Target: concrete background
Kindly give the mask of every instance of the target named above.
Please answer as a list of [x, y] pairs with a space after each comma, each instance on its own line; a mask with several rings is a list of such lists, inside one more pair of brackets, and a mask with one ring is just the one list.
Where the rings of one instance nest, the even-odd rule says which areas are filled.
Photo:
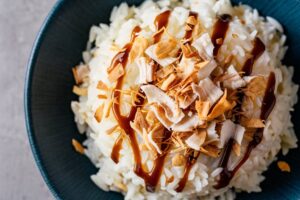
[[0, 137], [0, 200], [49, 200], [54, 199], [44, 182], [34, 162], [28, 142], [26, 133], [23, 109], [23, 90], [26, 65], [34, 39], [44, 19], [55, 2], [55, 0], [0, 0], [0, 91], [1, 95], [0, 106], [0, 128], [1, 126]]

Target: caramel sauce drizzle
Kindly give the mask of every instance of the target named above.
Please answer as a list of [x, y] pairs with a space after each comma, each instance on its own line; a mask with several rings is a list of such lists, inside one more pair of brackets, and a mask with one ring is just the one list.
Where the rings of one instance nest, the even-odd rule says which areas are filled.
[[[113, 93], [114, 102], [112, 107], [114, 115], [119, 125], [123, 130], [128, 137], [133, 152], [134, 158], [134, 172], [140, 177], [144, 179], [147, 191], [151, 192], [155, 192], [156, 185], [157, 185], [163, 169], [165, 157], [167, 156], [168, 150], [170, 146], [168, 142], [171, 136], [171, 132], [166, 129], [164, 130], [164, 134], [161, 142], [161, 150], [165, 153], [158, 155], [154, 161], [154, 165], [149, 173], [144, 170], [142, 164], [141, 156], [139, 147], [135, 132], [130, 126], [130, 122], [134, 120], [137, 111], [137, 107], [143, 105], [144, 100], [141, 96], [137, 96], [136, 106], [132, 106], [128, 116], [122, 116], [120, 108], [120, 98], [121, 94], [120, 91], [123, 85], [123, 77], [120, 77], [116, 85], [116, 89]], [[116, 55], [112, 61], [111, 66], [109, 69], [113, 69], [116, 65], [121, 64], [125, 68], [127, 63], [128, 57], [134, 41], [138, 33], [141, 29], [137, 26], [133, 31], [130, 43], [126, 44], [123, 48], [123, 50]], [[154, 42], [156, 43], [160, 40], [163, 33], [162, 29], [166, 27], [168, 23], [169, 16], [171, 12], [167, 10], [156, 17], [155, 22], [156, 27], [159, 32], [154, 36]], [[116, 141], [112, 150], [111, 157], [114, 162], [117, 163], [119, 162], [119, 153], [122, 146], [123, 138], [121, 134]]]
[[219, 16], [217, 21], [214, 25], [213, 31], [212, 35], [211, 40], [214, 46], [213, 55], [215, 57], [217, 57], [219, 50], [223, 43], [226, 36], [226, 33], [228, 29], [230, 21], [231, 21], [232, 17], [228, 14], [224, 14]]
[[[218, 182], [214, 187], [216, 188], [214, 189], [220, 189], [226, 187], [239, 169], [248, 159], [253, 149], [258, 145], [259, 145], [263, 138], [263, 134], [264, 128], [257, 128], [254, 134], [252, 141], [250, 141], [248, 145], [245, 153], [243, 157], [239, 162], [236, 167], [232, 170], [228, 170], [228, 163], [234, 142], [233, 138], [230, 139], [226, 145], [224, 151], [223, 156], [222, 156], [220, 161], [219, 166], [223, 168], [223, 170], [220, 175], [220, 178]], [[267, 120], [274, 107], [276, 102], [276, 98], [274, 93], [276, 80], [274, 72], [271, 72], [268, 79], [267, 87], [263, 100], [261, 110], [260, 119], [264, 121]]]
[[158, 32], [153, 36], [154, 40], [154, 44], [155, 43], [159, 42], [164, 32], [163, 29], [166, 28], [167, 25], [169, 20], [169, 15], [170, 17], [171, 11], [169, 10], [167, 10], [161, 13], [157, 16], [156, 17], [154, 23]]

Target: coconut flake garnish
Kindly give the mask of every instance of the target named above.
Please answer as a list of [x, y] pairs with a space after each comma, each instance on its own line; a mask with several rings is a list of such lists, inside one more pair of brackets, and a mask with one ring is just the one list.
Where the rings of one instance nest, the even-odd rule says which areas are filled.
[[232, 109], [233, 109], [236, 104], [233, 100], [233, 102], [228, 101], [227, 98], [227, 91], [225, 88], [225, 91], [223, 95], [219, 100], [214, 106], [207, 117], [207, 120], [211, 120], [216, 118], [222, 115], [226, 112]]
[[200, 151], [200, 147], [204, 144], [206, 138], [207, 132], [206, 134], [206, 130], [200, 130], [195, 132], [192, 135], [186, 139], [185, 142], [187, 145], [189, 147], [195, 150]]
[[231, 120], [227, 120], [223, 122], [220, 134], [220, 140], [218, 146], [219, 148], [223, 148], [225, 144], [229, 141], [230, 138], [233, 138], [238, 145], [240, 146], [242, 142], [243, 136], [244, 138], [245, 128], [238, 124], [233, 123]]
[[211, 61], [207, 61], [201, 62], [195, 65], [195, 66], [198, 70], [198, 79], [201, 80], [207, 78], [217, 66], [217, 63], [213, 60], [209, 60]]
[[225, 74], [223, 78], [224, 78], [223, 85], [226, 88], [232, 89], [236, 89], [242, 87], [244, 87], [246, 85], [246, 81], [242, 78], [241, 77], [232, 64], [227, 70], [227, 74]]
[[150, 63], [148, 63], [146, 58], [145, 57], [141, 57], [136, 59], [136, 63], [138, 67], [139, 71], [139, 75], [138, 84], [145, 84], [153, 81], [154, 71], [154, 66]]
[[84, 79], [88, 77], [89, 71], [89, 67], [86, 65], [82, 65], [84, 64], [80, 65], [79, 65], [73, 68], [72, 69], [73, 74], [76, 84], [78, 85], [82, 83], [83, 83]]
[[213, 52], [214, 46], [208, 33], [204, 33], [197, 39], [192, 43], [192, 47], [193, 46], [197, 49], [200, 54], [205, 54], [206, 57], [212, 58], [213, 56]]
[[155, 52], [157, 47], [157, 44], [153, 45], [152, 45], [147, 48], [145, 52], [150, 58], [154, 60], [159, 64], [164, 67], [165, 67], [175, 62], [177, 59], [176, 57], [172, 57], [168, 56], [170, 57], [159, 58], [156, 54]]
[[[173, 123], [175, 123], [175, 124], [179, 122], [183, 119], [184, 115], [184, 114], [177, 103], [174, 100], [161, 90], [155, 86], [153, 85], [148, 84], [148, 85], [141, 86], [141, 88], [144, 92], [147, 98], [149, 103], [154, 103], [158, 104], [161, 108], [163, 108], [166, 118]], [[158, 116], [157, 116], [158, 118], [160, 117]]]
[[171, 128], [173, 131], [180, 132], [188, 132], [192, 131], [198, 126], [202, 125], [205, 122], [201, 120], [200, 121], [197, 115], [198, 114], [193, 114], [191, 117], [187, 115], [178, 123], [173, 125]]
[[192, 84], [192, 88], [194, 92], [195, 93], [196, 93], [201, 101], [209, 101], [210, 105], [214, 105], [217, 100], [223, 95], [223, 91], [217, 86], [212, 82], [210, 78], [206, 78], [202, 80], [201, 80], [198, 85], [193, 83]]

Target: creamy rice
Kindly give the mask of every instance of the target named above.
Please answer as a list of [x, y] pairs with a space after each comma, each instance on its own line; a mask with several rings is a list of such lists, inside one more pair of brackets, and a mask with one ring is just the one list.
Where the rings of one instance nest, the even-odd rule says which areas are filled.
[[[78, 87], [80, 96], [79, 100], [71, 103], [78, 129], [81, 134], [86, 134], [87, 139], [83, 144], [85, 148], [84, 152], [99, 170], [97, 174], [91, 175], [91, 179], [102, 189], [122, 192], [126, 199], [192, 199], [199, 197], [206, 199], [213, 199], [219, 196], [223, 199], [234, 199], [236, 191], [261, 192], [260, 184], [264, 179], [262, 172], [268, 169], [269, 164], [276, 160], [277, 153], [282, 150], [283, 154], [287, 154], [289, 149], [297, 147], [297, 139], [293, 129], [290, 112], [297, 101], [297, 94], [298, 86], [292, 82], [293, 68], [285, 66], [281, 62], [287, 49], [285, 45], [286, 37], [283, 32], [282, 26], [274, 19], [270, 17], [265, 18], [260, 16], [257, 11], [246, 5], [232, 6], [228, 0], [196, 0], [172, 1], [162, 0], [157, 2], [146, 1], [138, 7], [130, 7], [124, 3], [113, 9], [110, 19], [110, 25], [102, 24], [91, 28], [88, 48], [83, 54], [83, 63], [78, 67], [85, 76]], [[113, 90], [104, 91], [99, 89], [99, 81], [103, 82], [108, 88], [114, 88], [116, 83], [110, 80], [107, 70], [111, 65], [113, 57], [130, 41], [133, 28], [137, 26], [141, 28], [138, 37], [142, 37], [149, 41], [153, 41], [153, 35], [157, 32], [155, 24], [155, 17], [167, 10], [171, 11], [165, 31], [178, 41], [185, 36], [186, 24], [190, 11], [197, 13], [197, 18], [202, 30], [193, 40], [192, 45], [199, 52], [204, 54], [222, 65], [228, 57], [233, 56], [229, 63], [237, 68], [246, 61], [253, 47], [253, 40], [258, 37], [264, 43], [266, 50], [254, 62], [252, 74], [248, 78], [261, 76], [267, 79], [270, 72], [274, 72], [276, 80], [275, 88], [276, 104], [269, 117], [264, 123], [264, 128], [262, 141], [251, 153], [249, 158], [236, 173], [228, 185], [220, 189], [215, 189], [220, 174], [224, 169], [219, 166], [221, 156], [214, 158], [201, 153], [196, 162], [192, 167], [186, 184], [182, 192], [176, 192], [176, 188], [183, 175], [184, 167], [172, 165], [172, 159], [177, 153], [170, 153], [165, 160], [162, 174], [156, 187], [156, 193], [146, 191], [144, 180], [134, 173], [134, 157], [128, 138], [124, 138], [119, 161], [117, 165], [111, 158], [112, 149], [121, 131], [108, 134], [106, 132], [119, 124], [111, 110], [109, 116], [96, 120], [95, 115], [96, 111], [107, 113], [113, 100]], [[225, 13], [233, 16], [217, 56], [213, 56], [214, 45], [211, 40], [213, 30], [218, 17]], [[141, 75], [136, 61], [126, 65], [123, 88], [128, 90], [139, 85]], [[231, 152], [228, 168], [232, 170], [245, 153], [248, 141], [244, 137], [241, 142], [240, 157]], [[153, 159], [147, 150], [140, 149], [143, 162], [150, 170], [153, 164]], [[127, 103], [122, 103], [121, 110], [125, 113], [129, 111], [131, 106]], [[123, 99], [131, 102], [131, 95]], [[259, 112], [249, 114], [259, 116]], [[99, 98], [99, 94], [105, 96], [105, 98]], [[263, 103], [261, 98], [258, 103]], [[172, 177], [172, 181], [166, 181]]]

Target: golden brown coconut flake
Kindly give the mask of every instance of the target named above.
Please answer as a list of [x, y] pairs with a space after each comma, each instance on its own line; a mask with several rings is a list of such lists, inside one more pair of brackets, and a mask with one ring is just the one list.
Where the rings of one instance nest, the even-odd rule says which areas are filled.
[[265, 126], [265, 125], [261, 119], [257, 118], [250, 118], [242, 117], [241, 122], [242, 126], [246, 127], [247, 128], [264, 128]]
[[203, 120], [207, 120], [208, 112], [209, 114], [210, 105], [209, 101], [204, 101], [198, 100], [197, 102], [196, 100], [195, 107], [198, 114], [199, 119]]
[[186, 160], [185, 156], [184, 156], [181, 154], [177, 153], [172, 159], [172, 166], [173, 166], [177, 167], [184, 166], [185, 162], [186, 164]]
[[227, 92], [226, 88], [223, 95], [220, 99], [215, 105], [212, 109], [207, 118], [209, 121], [214, 119], [220, 116], [226, 112], [232, 109], [237, 104], [234, 102], [229, 102], [227, 99]]
[[163, 40], [157, 43], [155, 50], [155, 53], [158, 59], [162, 59], [168, 57], [175, 57], [177, 53], [178, 50], [177, 45], [177, 40], [175, 38], [171, 37], [170, 36], [167, 40]]
[[124, 68], [123, 68], [122, 64], [118, 64], [109, 72], [108, 73], [108, 80], [109, 78], [110, 82], [114, 82], [116, 81], [125, 74]]
[[[153, 85], [147, 84], [149, 85], [145, 85], [141, 86], [141, 88], [144, 92], [146, 96], [149, 103], [155, 103], [159, 105], [164, 111], [165, 117], [170, 121], [174, 123], [177, 123], [183, 119], [184, 115], [184, 114], [177, 103], [174, 100], [161, 90], [155, 86]], [[160, 112], [159, 112], [157, 113], [164, 114]], [[159, 119], [159, 116], [156, 117]]]
[[149, 43], [147, 39], [144, 37], [140, 36], [138, 37], [134, 40], [134, 41], [133, 45], [129, 54], [129, 63], [135, 62], [133, 61], [138, 57], [139, 57], [143, 56], [145, 51], [149, 45]]
[[188, 147], [197, 151], [200, 151], [201, 146], [204, 144], [206, 137], [207, 133], [205, 129], [201, 129], [196, 131], [193, 134], [185, 140], [185, 142]]
[[147, 60], [145, 57], [141, 57], [137, 59], [136, 62], [137, 65], [139, 70], [139, 78], [138, 83], [140, 84], [144, 84], [152, 82], [154, 79], [154, 71], [155, 66], [148, 61]]
[[82, 83], [83, 83], [84, 79], [88, 77], [89, 71], [89, 69], [87, 65], [79, 65], [73, 68], [72, 69], [73, 74], [76, 84], [78, 85]]
[[288, 163], [284, 161], [279, 161], [278, 160], [277, 165], [281, 171], [286, 172], [291, 172], [291, 169]]
[[75, 85], [73, 87], [73, 93], [79, 96], [87, 96], [88, 94], [88, 89], [84, 87], [79, 87]]
[[76, 152], [81, 153], [79, 154], [84, 154], [84, 148], [76, 139], [72, 139], [72, 144]]
[[105, 107], [104, 103], [100, 105], [97, 109], [94, 115], [95, 118], [98, 123], [100, 123], [102, 120], [103, 115], [104, 111], [104, 105]]
[[99, 82], [98, 80], [97, 89], [107, 91], [109, 90], [108, 86], [102, 81], [100, 80]]

